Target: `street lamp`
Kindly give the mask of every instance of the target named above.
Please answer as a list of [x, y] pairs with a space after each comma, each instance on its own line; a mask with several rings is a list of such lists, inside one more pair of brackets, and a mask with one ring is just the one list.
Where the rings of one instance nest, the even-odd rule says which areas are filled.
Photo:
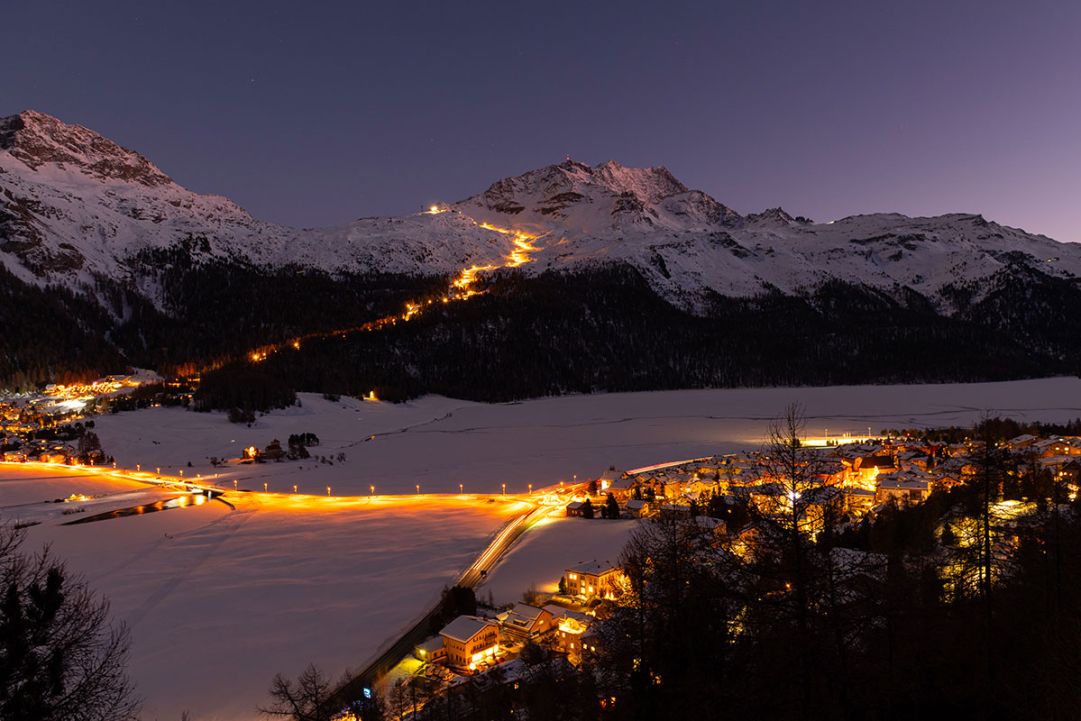
[[416, 487], [415, 485], [417, 495], [419, 495], [420, 491], [420, 484], [416, 484]]
[[136, 466], [137, 472], [141, 471], [141, 464], [137, 464]]
[[296, 494], [298, 489], [298, 488], [297, 484], [293, 484], [293, 493]]
[[532, 493], [533, 484], [531, 483], [528, 484], [529, 495], [533, 494]]
[[375, 487], [374, 485], [370, 485], [370, 496], [373, 497], [374, 497], [374, 493]]
[[330, 485], [327, 485], [327, 495], [329, 496], [331, 495], [331, 491], [332, 489]]
[[463, 483], [459, 483], [459, 491], [460, 495], [464, 494], [464, 485]]
[[233, 479], [234, 491], [236, 491], [238, 486], [238, 482], [237, 479]]
[[502, 495], [504, 495], [505, 497], [506, 491], [506, 482], [502, 483]]
[[268, 482], [264, 482], [264, 493], [267, 493], [268, 491]]

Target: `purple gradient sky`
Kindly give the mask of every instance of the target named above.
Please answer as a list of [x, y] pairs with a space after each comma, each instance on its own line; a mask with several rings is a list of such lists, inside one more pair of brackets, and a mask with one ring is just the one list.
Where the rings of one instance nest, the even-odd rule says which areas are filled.
[[822, 220], [874, 210], [926, 214], [965, 210], [1062, 240], [1081, 240], [1081, 2], [950, 0], [815, 2], [440, 2], [100, 2], [37, 0], [5, 6], [0, 115], [32, 107], [87, 126], [143, 153], [193, 191], [227, 194], [259, 217], [295, 225], [336, 225], [364, 215], [405, 213], [433, 200], [455, 200], [482, 190], [493, 180], [571, 156], [594, 164], [612, 158], [629, 165], [666, 165], [684, 181], [744, 213], [775, 205]]

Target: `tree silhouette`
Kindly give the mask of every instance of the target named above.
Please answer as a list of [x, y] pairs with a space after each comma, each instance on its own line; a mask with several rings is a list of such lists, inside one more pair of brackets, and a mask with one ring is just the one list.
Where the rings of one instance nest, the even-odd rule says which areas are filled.
[[107, 603], [94, 595], [80, 578], [73, 576], [45, 550], [34, 557], [21, 552], [21, 534], [7, 527], [0, 527], [0, 658], [0, 718], [9, 721], [125, 721], [136, 718], [139, 705], [125, 671], [129, 641], [126, 627], [109, 624]]

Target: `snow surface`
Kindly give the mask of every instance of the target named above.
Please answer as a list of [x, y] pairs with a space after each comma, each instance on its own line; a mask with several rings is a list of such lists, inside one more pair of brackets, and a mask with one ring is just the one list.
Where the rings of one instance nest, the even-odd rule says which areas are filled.
[[[566, 396], [502, 404], [481, 404], [432, 396], [401, 404], [374, 403], [345, 398], [334, 404], [314, 394], [301, 394], [302, 406], [262, 415], [252, 428], [229, 423], [222, 413], [203, 414], [171, 407], [98, 417], [96, 429], [105, 449], [123, 465], [185, 470], [186, 475], [221, 473], [223, 481], [236, 477], [241, 487], [287, 490], [296, 482], [302, 491], [323, 493], [330, 484], [335, 494], [367, 494], [372, 483], [379, 492], [413, 492], [419, 482], [423, 491], [457, 493], [460, 482], [468, 493], [496, 493], [507, 482], [509, 493], [526, 492], [529, 482], [536, 489], [559, 481], [597, 476], [611, 466], [622, 469], [755, 447], [761, 444], [768, 421], [780, 415], [791, 401], [804, 405], [810, 435], [877, 432], [890, 427], [969, 425], [986, 412], [1028, 420], [1064, 421], [1081, 416], [1081, 378], [1054, 378], [996, 383], [696, 390]], [[243, 446], [264, 446], [275, 437], [284, 443], [289, 434], [311, 431], [323, 441], [311, 453], [328, 456], [346, 453], [346, 462], [327, 465], [314, 460], [211, 468], [208, 456], [237, 458]]]
[[580, 269], [610, 263], [628, 264], [639, 270], [660, 295], [689, 310], [703, 309], [710, 292], [746, 298], [771, 289], [791, 294], [810, 292], [828, 280], [863, 284], [904, 300], [907, 289], [922, 294], [946, 313], [954, 311], [947, 288], [954, 286], [972, 292], [974, 301], [993, 288], [996, 274], [1018, 264], [1054, 277], [1081, 278], [1081, 244], [1061, 243], [964, 213], [914, 218], [892, 213], [858, 215], [823, 224], [797, 221], [779, 208], [744, 217], [701, 191], [688, 189], [665, 168], [629, 168], [612, 161], [594, 166], [570, 160], [495, 182], [487, 191], [432, 213], [422, 212], [404, 217], [360, 219], [343, 228], [295, 229], [256, 220], [226, 197], [196, 194], [178, 185], [146, 159], [89, 130], [40, 113], [28, 112], [0, 120], [0, 207], [8, 206], [10, 249], [0, 260], [24, 280], [90, 287], [94, 273], [129, 281], [160, 308], [162, 300], [151, 269], [133, 259], [141, 250], [173, 247], [187, 239], [192, 258], [233, 258], [265, 268], [293, 263], [334, 273], [379, 271], [419, 275], [450, 275], [472, 265], [500, 264], [511, 248], [511, 237], [481, 228], [481, 223], [536, 232], [540, 249], [524, 272]]
[[[107, 480], [97, 487], [87, 475], [59, 468], [52, 472], [0, 466], [0, 514], [42, 521], [28, 530], [31, 545], [46, 542], [113, 602], [114, 614], [133, 626], [132, 672], [147, 701], [146, 719], [176, 720], [186, 708], [197, 719], [252, 719], [274, 673], [296, 674], [311, 660], [334, 674], [360, 666], [434, 601], [439, 589], [466, 566], [515, 507], [498, 501], [499, 483], [518, 493], [563, 479], [593, 477], [611, 466], [628, 468], [758, 446], [767, 422], [795, 400], [805, 405], [809, 433], [862, 433], [887, 427], [970, 424], [987, 411], [1026, 420], [1063, 421], [1081, 416], [1081, 379], [1061, 378], [1001, 383], [854, 387], [704, 390], [563, 397], [491, 406], [432, 396], [400, 405], [302, 395], [303, 405], [262, 416], [252, 428], [230, 424], [223, 415], [159, 408], [99, 417], [95, 427], [107, 451], [124, 464], [174, 471], [191, 459], [185, 475], [221, 473], [225, 485], [235, 476], [241, 488], [301, 489], [322, 495], [331, 483], [334, 497], [227, 492], [235, 512], [220, 502], [75, 526], [61, 526], [64, 505], [31, 501], [89, 491], [108, 494], [85, 504], [90, 512], [169, 496], [168, 491]], [[636, 522], [551, 518], [534, 530], [494, 569], [486, 587], [498, 601], [515, 601], [531, 586], [547, 591], [567, 567], [584, 560], [614, 560]], [[212, 469], [206, 457], [238, 454], [243, 446], [312, 431], [323, 440], [315, 454], [348, 454], [345, 463], [290, 462]], [[416, 483], [443, 496], [384, 495], [414, 492]], [[379, 484], [375, 501], [364, 497], [371, 482]], [[494, 504], [473, 494], [496, 493]]]
[[[408, 498], [350, 499], [242, 493], [227, 495], [236, 510], [217, 500], [190, 507], [73, 526], [58, 525], [72, 518], [58, 516], [28, 530], [27, 549], [45, 543], [111, 601], [113, 617], [124, 620], [132, 630], [131, 673], [145, 702], [143, 718], [175, 721], [187, 709], [196, 721], [256, 719], [274, 673], [295, 675], [312, 661], [334, 676], [362, 665], [436, 601], [439, 591], [473, 560], [500, 524], [524, 506], [520, 503], [453, 498], [433, 502]], [[87, 481], [56, 469], [52, 486], [82, 487]], [[7, 505], [4, 495], [9, 477], [21, 478], [16, 470], [0, 466], [0, 505]]]
[[[95, 273], [130, 282], [160, 307], [160, 291], [134, 259], [141, 250], [170, 248], [188, 239], [193, 258], [231, 258], [268, 268], [294, 264], [332, 271], [412, 273], [427, 275], [452, 274], [465, 267], [495, 262], [509, 251], [508, 238], [485, 229], [458, 213], [419, 213], [405, 217], [360, 219], [345, 227], [304, 231], [257, 220], [228, 198], [194, 193], [178, 185], [146, 159], [83, 127], [67, 124], [42, 113], [30, 111], [0, 120], [0, 209], [10, 206], [12, 225], [4, 229], [13, 246], [0, 259], [14, 274], [32, 283], [59, 282], [74, 287], [92, 287]], [[5, 136], [5, 128], [16, 124], [25, 126]]]
[[0, 476], [0, 512], [4, 517], [17, 518], [28, 517], [43, 504], [50, 504], [57, 499], [63, 499], [75, 494], [96, 497], [120, 495], [128, 497], [133, 493], [146, 492], [150, 490], [146, 484], [117, 478], [105, 477], [95, 473], [86, 473], [73, 469], [60, 472], [33, 464], [20, 465], [4, 464]]
[[524, 593], [531, 589], [542, 592], [557, 593], [559, 580], [566, 570], [584, 562], [599, 561], [618, 565], [622, 551], [630, 535], [639, 525], [637, 520], [619, 520], [568, 518], [559, 510], [556, 515], [546, 519], [529, 530], [512, 550], [489, 574], [488, 578], [478, 591], [478, 596], [485, 599], [490, 592], [495, 604], [500, 605], [521, 601]]

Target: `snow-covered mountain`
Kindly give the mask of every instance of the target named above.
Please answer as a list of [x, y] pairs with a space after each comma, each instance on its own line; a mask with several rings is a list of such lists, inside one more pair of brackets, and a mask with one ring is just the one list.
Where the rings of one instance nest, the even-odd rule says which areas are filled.
[[97, 276], [131, 284], [156, 303], [154, 286], [141, 278], [150, 270], [139, 259], [143, 250], [182, 247], [196, 263], [222, 258], [273, 269], [292, 264], [331, 272], [388, 272], [424, 276], [452, 274], [469, 265], [499, 265], [511, 247], [509, 236], [482, 228], [481, 223], [533, 232], [541, 249], [524, 271], [574, 270], [615, 263], [636, 267], [660, 295], [685, 309], [700, 310], [711, 295], [746, 297], [769, 291], [806, 295], [832, 279], [898, 294], [914, 291], [948, 314], [959, 291], [976, 298], [1017, 268], [1066, 279], [1081, 278], [1081, 245], [1065, 244], [963, 213], [916, 219], [897, 214], [858, 215], [821, 225], [776, 208], [744, 216], [700, 191], [689, 189], [664, 168], [629, 168], [612, 161], [594, 167], [571, 160], [498, 181], [482, 193], [447, 207], [447, 212], [359, 220], [343, 228], [300, 230], [257, 220], [227, 198], [194, 193], [178, 185], [146, 158], [78, 125], [70, 125], [42, 113], [28, 111], [0, 120], [0, 261], [19, 278], [30, 283], [89, 287]]
[[97, 274], [116, 280], [130, 280], [142, 271], [132, 262], [140, 251], [173, 247], [184, 243], [198, 259], [233, 259], [271, 268], [294, 264], [332, 271], [370, 271], [437, 274], [451, 273], [477, 259], [495, 260], [505, 252], [506, 239], [455, 213], [418, 214], [405, 217], [361, 219], [345, 227], [321, 230], [299, 230], [257, 220], [226, 197], [196, 194], [178, 185], [147, 159], [81, 126], [67, 124], [43, 113], [28, 111], [0, 120], [0, 261], [19, 278], [39, 284], [87, 285]]
[[594, 168], [572, 160], [494, 183], [486, 192], [455, 205], [462, 213], [496, 225], [519, 225], [543, 234], [537, 268], [559, 268], [599, 262], [621, 262], [637, 267], [663, 296], [694, 309], [707, 290], [725, 296], [751, 296], [770, 289], [787, 294], [809, 293], [831, 279], [893, 292], [907, 287], [949, 312], [951, 289], [976, 289], [1004, 270], [1021, 264], [1052, 276], [1074, 279], [1081, 276], [1081, 245], [1066, 244], [987, 221], [979, 215], [961, 214], [914, 218], [894, 213], [851, 216], [825, 225], [793, 217], [778, 207], [744, 217], [704, 193], [687, 189], [666, 168], [630, 169], [611, 161]]

